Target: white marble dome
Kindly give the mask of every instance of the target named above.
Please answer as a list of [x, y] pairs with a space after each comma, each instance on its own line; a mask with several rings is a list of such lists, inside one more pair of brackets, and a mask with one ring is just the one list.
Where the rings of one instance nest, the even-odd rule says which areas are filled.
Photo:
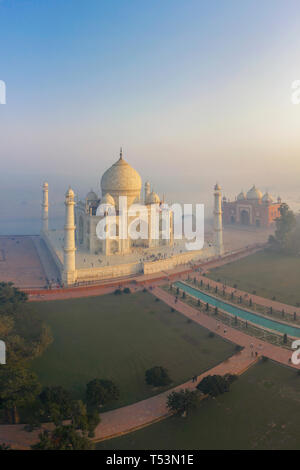
[[273, 201], [272, 197], [270, 196], [268, 192], [266, 192], [262, 198], [262, 201], [266, 203], [272, 203]]
[[101, 200], [101, 204], [105, 204], [114, 206], [115, 205], [115, 201], [113, 197], [108, 193], [107, 192]]
[[247, 199], [250, 200], [261, 200], [262, 198], [262, 194], [260, 190], [255, 187], [255, 185], [253, 185], [251, 189], [247, 192]]
[[97, 201], [98, 199], [98, 197], [96, 193], [92, 190], [87, 194], [86, 199], [89, 201]]
[[150, 204], [158, 204], [160, 203], [160, 199], [158, 195], [158, 194], [153, 191], [152, 191], [149, 196], [147, 202]]
[[246, 195], [244, 191], [242, 191], [238, 194], [237, 199], [237, 200], [242, 201], [240, 200], [244, 200], [246, 199]]
[[119, 201], [119, 196], [127, 196], [127, 201], [128, 207], [132, 204], [140, 201], [140, 195], [142, 184], [141, 178], [138, 172], [123, 159], [122, 151], [121, 151], [119, 160], [108, 169], [103, 175], [101, 181], [101, 188], [103, 197], [107, 192], [114, 198], [116, 206], [118, 209]]

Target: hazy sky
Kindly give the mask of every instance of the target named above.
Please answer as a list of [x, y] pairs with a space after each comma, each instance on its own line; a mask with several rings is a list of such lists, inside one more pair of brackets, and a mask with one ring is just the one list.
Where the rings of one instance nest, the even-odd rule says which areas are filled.
[[144, 181], [149, 178], [157, 192], [165, 192], [170, 199], [188, 202], [210, 200], [213, 183], [218, 180], [227, 194], [233, 194], [242, 188], [246, 190], [255, 182], [263, 191], [267, 188], [275, 194], [298, 190], [300, 167], [300, 105], [291, 105], [291, 83], [300, 77], [300, 0], [79, 0], [0, 0], [0, 78], [7, 84], [7, 105], [0, 105], [0, 152], [1, 160], [0, 217], [35, 215], [39, 209], [40, 188], [43, 180], [48, 180], [54, 212], [61, 210], [64, 191], [69, 184], [82, 196], [92, 187], [98, 191], [101, 174], [118, 158], [119, 148], [123, 144], [125, 157], [140, 173]]

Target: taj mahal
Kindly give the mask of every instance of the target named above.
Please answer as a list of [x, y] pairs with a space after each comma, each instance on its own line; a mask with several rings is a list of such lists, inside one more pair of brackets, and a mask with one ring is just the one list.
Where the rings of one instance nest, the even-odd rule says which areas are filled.
[[[217, 183], [214, 188], [214, 234], [213, 241], [209, 243], [205, 241], [201, 250], [187, 251], [184, 239], [178, 240], [174, 238], [174, 226], [173, 213], [164, 199], [152, 190], [149, 182], [145, 183], [142, 196], [142, 179], [138, 172], [125, 160], [121, 148], [118, 160], [101, 176], [101, 197], [91, 189], [84, 200], [77, 201], [73, 190], [69, 187], [65, 195], [65, 224], [62, 230], [50, 230], [48, 223], [49, 201], [49, 187], [47, 181], [43, 185], [42, 216], [42, 226], [41, 235], [59, 271], [61, 282], [68, 286], [76, 285], [108, 279], [113, 279], [141, 274], [146, 275], [174, 268], [180, 265], [223, 254], [222, 217], [222, 205], [221, 188]], [[135, 224], [137, 230], [144, 223], [147, 228], [146, 236], [132, 237], [127, 236], [130, 228]], [[143, 216], [137, 221], [136, 212], [131, 210], [143, 204]], [[107, 235], [103, 238], [99, 237], [98, 228], [102, 224]], [[127, 203], [126, 208], [120, 205], [125, 196]]]

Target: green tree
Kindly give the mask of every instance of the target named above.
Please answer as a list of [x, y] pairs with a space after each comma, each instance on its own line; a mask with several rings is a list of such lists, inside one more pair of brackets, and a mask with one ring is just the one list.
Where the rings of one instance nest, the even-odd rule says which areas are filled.
[[168, 385], [172, 382], [167, 369], [161, 366], [156, 366], [147, 370], [145, 373], [145, 378], [146, 382], [148, 385], [159, 386], [164, 386]]
[[57, 427], [52, 431], [44, 430], [39, 436], [39, 442], [30, 447], [34, 450], [90, 450], [94, 448], [93, 443], [89, 440], [85, 434], [80, 432], [72, 425], [61, 425]]
[[52, 420], [55, 424], [59, 424], [63, 420], [69, 418], [71, 414], [72, 408], [72, 397], [69, 391], [65, 390], [62, 386], [52, 386], [50, 387], [45, 387], [39, 395], [39, 399], [42, 405], [44, 414]]
[[98, 408], [118, 399], [119, 397], [119, 389], [113, 382], [109, 380], [99, 379], [94, 379], [87, 384], [86, 391], [86, 399], [88, 407], [93, 408]]
[[229, 391], [230, 384], [231, 384], [235, 376], [229, 375], [222, 376], [218, 375], [208, 375], [202, 379], [200, 383], [197, 385], [197, 389], [206, 395], [209, 395], [214, 397]]
[[271, 235], [269, 238], [269, 243], [272, 249], [276, 251], [281, 252], [284, 254], [298, 254], [300, 250], [300, 228], [297, 224], [296, 218], [293, 212], [286, 203], [282, 203], [280, 207], [280, 216], [276, 220], [276, 226], [275, 235]]
[[0, 331], [1, 339], [5, 341], [7, 349], [7, 365], [24, 364], [35, 357], [41, 354], [50, 343], [52, 339], [50, 331], [37, 312], [33, 310], [31, 305], [27, 301], [27, 295], [16, 288], [10, 283], [0, 282]]
[[19, 422], [18, 408], [34, 401], [40, 391], [40, 385], [35, 374], [28, 369], [18, 366], [13, 367], [5, 366], [0, 368], [0, 408], [4, 409], [5, 415], [8, 422], [14, 424]]
[[175, 391], [168, 395], [167, 400], [167, 408], [172, 412], [181, 415], [190, 413], [194, 409], [196, 409], [200, 401], [199, 391], [195, 390], [183, 389], [179, 391], [180, 392]]

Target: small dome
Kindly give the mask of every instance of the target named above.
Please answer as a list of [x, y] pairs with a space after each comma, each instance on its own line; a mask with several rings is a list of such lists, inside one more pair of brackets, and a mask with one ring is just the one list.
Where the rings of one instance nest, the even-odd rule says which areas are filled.
[[218, 190], [217, 191], [221, 190], [221, 188], [219, 184], [217, 182], [215, 186], [214, 185], [214, 190]]
[[115, 201], [113, 197], [108, 193], [107, 192], [101, 200], [101, 204], [115, 205]]
[[244, 191], [242, 191], [238, 194], [237, 199], [238, 200], [244, 200], [246, 199], [246, 195]]
[[268, 192], [266, 192], [263, 197], [262, 200], [263, 202], [268, 203], [272, 203], [273, 201], [272, 197], [270, 196]]
[[75, 195], [74, 192], [70, 186], [67, 191], [65, 196], [69, 198], [74, 198]]
[[149, 196], [147, 200], [147, 203], [152, 204], [158, 204], [160, 203], [160, 199], [158, 195], [158, 194], [153, 191], [152, 191]]
[[253, 185], [253, 186], [247, 193], [247, 199], [250, 200], [261, 200], [262, 196], [262, 194], [260, 190], [255, 187], [255, 185]]
[[92, 190], [87, 194], [86, 199], [89, 201], [97, 201], [98, 199], [98, 197], [96, 193]]

